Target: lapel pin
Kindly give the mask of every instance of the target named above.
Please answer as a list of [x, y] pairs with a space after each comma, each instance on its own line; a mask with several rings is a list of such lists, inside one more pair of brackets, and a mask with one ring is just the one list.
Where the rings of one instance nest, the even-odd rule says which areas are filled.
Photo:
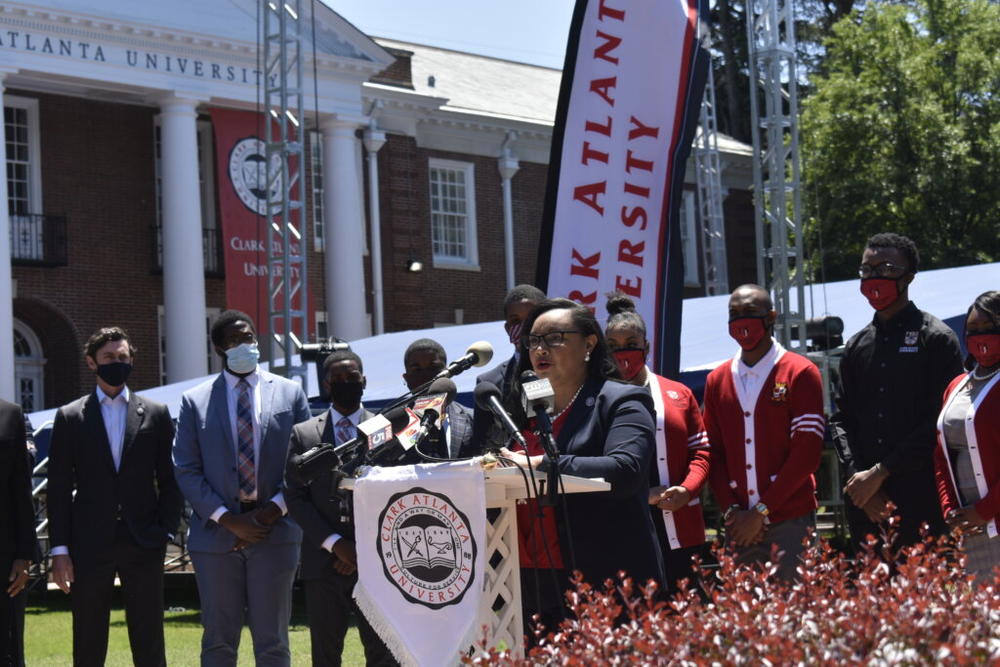
[[144, 407], [140, 405], [140, 406], [137, 407], [137, 415], [142, 416], [144, 413]]
[[593, 407], [595, 403], [595, 398], [592, 396], [586, 399], [585, 403], [587, 407]]

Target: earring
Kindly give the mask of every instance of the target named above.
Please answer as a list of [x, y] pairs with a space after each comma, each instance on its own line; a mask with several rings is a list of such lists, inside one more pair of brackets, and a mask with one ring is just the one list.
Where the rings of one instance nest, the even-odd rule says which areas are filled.
[[591, 357], [590, 351], [589, 350], [586, 354], [585, 358], [585, 362], [589, 362]]

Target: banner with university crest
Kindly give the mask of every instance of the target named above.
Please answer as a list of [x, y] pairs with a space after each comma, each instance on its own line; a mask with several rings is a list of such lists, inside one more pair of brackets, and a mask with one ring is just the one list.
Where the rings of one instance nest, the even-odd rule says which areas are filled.
[[483, 621], [478, 616], [485, 578], [486, 515], [485, 510], [485, 477], [478, 462], [459, 462], [372, 469], [354, 484], [355, 523], [359, 580], [354, 592], [360, 610], [402, 665], [434, 666], [458, 663], [461, 653], [478, 639]]

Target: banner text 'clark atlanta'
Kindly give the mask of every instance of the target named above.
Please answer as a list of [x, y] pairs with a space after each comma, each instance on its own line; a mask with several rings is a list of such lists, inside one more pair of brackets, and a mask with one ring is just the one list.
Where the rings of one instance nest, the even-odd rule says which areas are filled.
[[603, 319], [605, 294], [617, 290], [634, 298], [648, 326], [655, 361], [659, 357], [671, 275], [683, 276], [672, 263], [680, 264], [679, 239], [676, 210], [702, 92], [704, 73], [699, 77], [695, 63], [698, 49], [695, 37], [699, 12], [697, 0], [578, 0], [564, 73], [553, 147], [539, 275], [550, 296], [564, 296], [587, 306]]

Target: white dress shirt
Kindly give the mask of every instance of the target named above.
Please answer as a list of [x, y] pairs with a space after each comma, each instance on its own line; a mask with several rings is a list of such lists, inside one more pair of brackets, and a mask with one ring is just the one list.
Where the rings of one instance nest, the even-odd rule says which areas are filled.
[[[339, 421], [345, 417], [349, 419], [355, 428], [355, 438], [357, 433], [356, 428], [360, 422], [364, 411], [364, 405], [360, 404], [358, 410], [349, 415], [341, 414], [332, 404], [329, 410], [329, 418], [334, 438], [337, 441], [337, 425]], [[333, 532], [321, 543], [321, 548], [332, 553], [334, 544], [342, 537], [339, 533]], [[344, 442], [338, 442], [333, 443], [339, 446]]]
[[[253, 443], [255, 480], [259, 470], [261, 443], [261, 419], [262, 409], [261, 394], [259, 390], [260, 377], [259, 367], [243, 378], [226, 371], [222, 373], [226, 383], [226, 393], [228, 412], [232, 437], [234, 445], [234, 454], [238, 456], [239, 441], [237, 421], [238, 392], [237, 387], [240, 380], [245, 379], [248, 385], [252, 409]], [[270, 499], [279, 506], [283, 515], [288, 513], [283, 495], [280, 491]], [[212, 514], [210, 519], [216, 522], [229, 510], [222, 504]], [[248, 500], [253, 501], [257, 500], [257, 491], [255, 487]]]
[[781, 346], [772, 337], [772, 345], [765, 355], [751, 367], [744, 362], [741, 353], [737, 371], [737, 375], [742, 386], [744, 394], [756, 399], [764, 383], [774, 366], [775, 359]]
[[[120, 468], [126, 422], [129, 393], [127, 386], [114, 397], [109, 397], [98, 385], [96, 393], [116, 472]], [[52, 556], [69, 554], [68, 545], [59, 545], [53, 547], [50, 552]]]

